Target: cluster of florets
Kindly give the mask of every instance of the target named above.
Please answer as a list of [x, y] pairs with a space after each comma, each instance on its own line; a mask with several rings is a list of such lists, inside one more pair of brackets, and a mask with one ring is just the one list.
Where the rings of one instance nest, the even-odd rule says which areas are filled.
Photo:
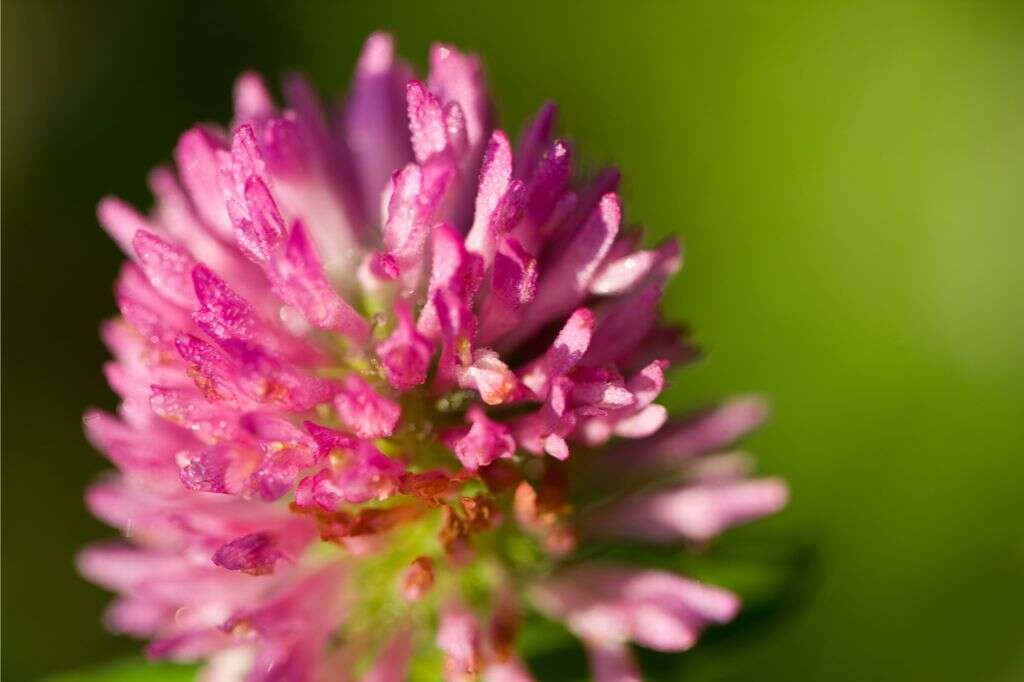
[[123, 531], [126, 541], [88, 548], [79, 561], [86, 576], [120, 593], [107, 618], [111, 629], [150, 639], [149, 654], [176, 660], [206, 660], [208, 680], [396, 680], [433, 661], [448, 679], [530, 680], [515, 647], [518, 621], [530, 609], [562, 621], [583, 641], [598, 679], [636, 676], [628, 643], [669, 651], [688, 649], [706, 625], [731, 620], [739, 605], [734, 594], [665, 571], [580, 559], [578, 549], [597, 538], [669, 543], [704, 541], [731, 525], [780, 509], [787, 493], [778, 480], [751, 480], [742, 456], [713, 454], [757, 424], [764, 412], [758, 401], [744, 398], [676, 423], [657, 402], [669, 365], [694, 356], [682, 333], [659, 321], [657, 306], [666, 280], [681, 264], [676, 241], [645, 249], [639, 229], [623, 229], [614, 170], [583, 183], [572, 177], [570, 145], [552, 137], [554, 109], [546, 105], [527, 127], [514, 154], [506, 133], [495, 129], [478, 59], [435, 45], [425, 83], [394, 57], [390, 37], [374, 34], [363, 49], [351, 94], [336, 114], [326, 114], [307, 83], [295, 76], [285, 82], [286, 109], [278, 109], [259, 76], [245, 73], [235, 87], [235, 119], [229, 131], [204, 125], [185, 132], [175, 151], [176, 169], [158, 168], [150, 178], [157, 205], [147, 218], [114, 198], [100, 203], [100, 221], [129, 257], [115, 286], [120, 315], [101, 329], [114, 358], [104, 370], [121, 403], [117, 416], [91, 411], [85, 419], [88, 436], [120, 470], [87, 492], [92, 512]]

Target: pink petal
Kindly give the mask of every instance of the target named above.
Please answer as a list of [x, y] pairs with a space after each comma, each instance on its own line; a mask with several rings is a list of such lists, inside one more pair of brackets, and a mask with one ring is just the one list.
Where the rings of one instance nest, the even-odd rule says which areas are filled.
[[586, 652], [594, 682], [641, 682], [641, 676], [633, 656], [627, 644], [616, 642], [609, 642], [595, 639], [586, 643]]
[[318, 459], [322, 459], [326, 457], [335, 449], [349, 450], [356, 448], [359, 442], [358, 440], [348, 435], [327, 427], [322, 426], [310, 421], [306, 421], [303, 425], [307, 431], [317, 444], [318, 450]]
[[508, 190], [512, 175], [512, 153], [508, 139], [502, 131], [497, 130], [492, 135], [484, 157], [478, 185], [473, 223], [465, 241], [467, 249], [482, 255], [486, 266], [492, 261], [497, 244], [493, 221], [495, 211]]
[[553, 319], [570, 311], [583, 300], [592, 277], [611, 245], [618, 231], [621, 211], [617, 195], [607, 194], [601, 200], [598, 207], [584, 226], [552, 264], [541, 272], [536, 298], [526, 311], [521, 324], [503, 344], [509, 347], [522, 340]]
[[467, 317], [471, 314], [473, 298], [479, 286], [482, 273], [482, 261], [479, 256], [467, 251], [461, 236], [450, 223], [442, 223], [435, 228], [432, 235], [432, 256], [430, 280], [428, 286], [427, 303], [421, 311], [417, 326], [420, 331], [429, 338], [436, 338], [441, 330], [442, 321], [438, 319], [438, 314], [433, 302], [438, 293], [443, 291], [453, 302], [458, 301], [458, 307], [466, 313]]
[[662, 288], [659, 282], [652, 282], [643, 288], [616, 299], [609, 307], [599, 311], [599, 320], [595, 330], [592, 347], [584, 361], [589, 365], [600, 365], [621, 359], [636, 348], [653, 327], [658, 314], [658, 307], [662, 294]]
[[226, 283], [201, 263], [193, 269], [192, 276], [195, 293], [201, 307], [192, 315], [198, 326], [213, 337], [219, 339], [236, 338], [248, 340], [255, 336], [258, 326], [258, 322], [252, 309], [246, 301], [228, 287]]
[[768, 409], [764, 399], [753, 396], [734, 399], [698, 415], [670, 424], [653, 438], [637, 444], [637, 455], [633, 460], [634, 464], [645, 467], [673, 465], [693, 457], [728, 445], [761, 423], [767, 415]]
[[326, 511], [336, 511], [342, 503], [358, 504], [373, 500], [386, 499], [397, 492], [400, 479], [406, 468], [399, 462], [382, 454], [369, 443], [361, 442], [348, 452], [341, 463], [324, 469], [314, 475], [303, 480], [300, 486], [306, 499], [299, 501], [300, 506], [309, 507], [314, 502]]
[[161, 417], [187, 429], [205, 442], [212, 443], [232, 439], [238, 432], [237, 413], [224, 407], [210, 403], [195, 389], [182, 389], [157, 386], [151, 386], [150, 406], [153, 412]]
[[234, 539], [217, 549], [212, 558], [213, 563], [225, 569], [257, 575], [273, 572], [275, 564], [286, 557], [278, 546], [276, 540], [267, 532], [258, 532]]
[[268, 271], [276, 293], [285, 301], [300, 311], [310, 323], [320, 328], [338, 331], [359, 344], [365, 343], [369, 336], [369, 324], [347, 303], [338, 296], [328, 282], [318, 257], [301, 223], [295, 222], [284, 251], [275, 255]]
[[635, 414], [620, 420], [615, 425], [614, 430], [617, 435], [626, 438], [644, 438], [658, 431], [667, 420], [668, 414], [665, 407], [657, 404], [650, 404]]
[[286, 229], [278, 207], [265, 182], [257, 176], [250, 176], [244, 183], [243, 195], [246, 216], [242, 212], [237, 203], [229, 202], [228, 209], [235, 228], [235, 237], [239, 247], [245, 255], [255, 262], [262, 264], [267, 262], [277, 247], [286, 237]]
[[734, 481], [683, 486], [675, 489], [634, 496], [597, 514], [588, 524], [595, 534], [607, 536], [641, 538], [658, 542], [673, 542], [684, 538], [703, 542], [731, 527], [780, 511], [788, 501], [788, 490], [784, 482], [778, 479]]
[[549, 142], [553, 131], [557, 110], [556, 106], [550, 102], [543, 105], [521, 135], [516, 155], [515, 172], [515, 177], [522, 179], [529, 179]]
[[383, 241], [388, 253], [395, 257], [403, 272], [419, 263], [425, 242], [433, 226], [434, 214], [454, 174], [454, 167], [442, 160], [420, 166], [410, 164], [394, 174], [383, 235]]
[[566, 322], [548, 351], [522, 378], [523, 383], [543, 399], [546, 395], [551, 382], [557, 377], [566, 375], [585, 355], [591, 343], [591, 336], [595, 323], [593, 315], [589, 310], [582, 308], [575, 311]]
[[371, 440], [389, 436], [393, 433], [401, 414], [400, 406], [377, 393], [363, 378], [351, 374], [345, 379], [343, 389], [335, 398], [335, 406], [343, 424], [361, 438]]
[[475, 617], [461, 605], [452, 603], [443, 608], [440, 618], [436, 641], [438, 646], [445, 654], [445, 678], [454, 681], [461, 680], [466, 675], [475, 675], [478, 671], [480, 652], [480, 629]]
[[233, 92], [235, 120], [241, 122], [252, 120], [260, 120], [273, 117], [277, 112], [272, 98], [261, 75], [251, 71], [243, 73], [236, 79]]
[[202, 220], [223, 238], [231, 239], [232, 229], [219, 181], [220, 165], [217, 159], [217, 152], [225, 149], [224, 143], [205, 128], [196, 127], [182, 135], [175, 150], [175, 161], [183, 183]]
[[140, 230], [154, 232], [154, 226], [143, 216], [127, 203], [116, 197], [105, 197], [99, 204], [97, 208], [98, 219], [105, 230], [128, 256], [135, 257], [135, 252], [133, 246], [134, 235]]
[[507, 401], [514, 396], [519, 383], [515, 375], [494, 351], [485, 348], [473, 350], [472, 361], [468, 366], [460, 366], [455, 369], [457, 381], [460, 387], [477, 390], [483, 402], [489, 405], [497, 405]]
[[499, 241], [499, 245], [494, 261], [492, 288], [495, 294], [511, 307], [516, 308], [529, 304], [535, 298], [537, 287], [537, 261], [513, 238], [504, 238]]
[[447, 129], [441, 104], [435, 96], [419, 81], [410, 81], [407, 86], [407, 108], [412, 147], [417, 161], [423, 163], [433, 156], [444, 152], [448, 143]]
[[433, 352], [433, 347], [429, 340], [418, 332], [412, 321], [411, 312], [407, 303], [402, 299], [397, 299], [395, 303], [396, 325], [395, 329], [387, 339], [376, 346], [376, 353], [380, 360], [389, 383], [395, 390], [406, 391], [425, 382]]
[[375, 33], [368, 38], [359, 57], [354, 83], [345, 111], [345, 136], [352, 154], [363, 194], [364, 207], [368, 213], [379, 206], [381, 195], [394, 171], [406, 165], [412, 158], [406, 114], [405, 85], [411, 78], [410, 69], [403, 63], [395, 61], [392, 37], [382, 33]]
[[429, 87], [443, 102], [456, 102], [464, 115], [466, 132], [469, 145], [474, 148], [481, 145], [489, 132], [490, 124], [490, 104], [479, 59], [473, 55], [465, 55], [449, 45], [436, 44], [431, 46], [429, 62]]
[[554, 142], [541, 158], [528, 182], [526, 202], [526, 214], [535, 226], [539, 228], [547, 224], [556, 210], [558, 203], [563, 200], [570, 179], [572, 160], [571, 149], [567, 143], [559, 140]]
[[246, 481], [259, 459], [258, 454], [250, 450], [242, 449], [226, 443], [222, 443], [194, 453], [183, 453], [179, 456], [180, 478], [185, 487], [193, 491], [233, 494], [241, 493]]
[[115, 297], [119, 308], [126, 321], [150, 343], [157, 345], [169, 345], [180, 330], [192, 328], [191, 322], [185, 310], [180, 306], [166, 298], [152, 286], [140, 268], [133, 263], [126, 263], [122, 269], [115, 286]]
[[511, 457], [515, 450], [515, 442], [509, 428], [503, 424], [489, 419], [479, 407], [474, 406], [467, 412], [467, 418], [472, 425], [467, 434], [455, 443], [454, 450], [461, 463], [468, 469], [474, 471], [480, 467], [485, 466], [500, 458]]
[[191, 307], [195, 301], [194, 290], [191, 284], [191, 271], [195, 264], [192, 258], [185, 249], [171, 244], [152, 233], [145, 230], [137, 230], [131, 244], [150, 283], [166, 299], [185, 307]]

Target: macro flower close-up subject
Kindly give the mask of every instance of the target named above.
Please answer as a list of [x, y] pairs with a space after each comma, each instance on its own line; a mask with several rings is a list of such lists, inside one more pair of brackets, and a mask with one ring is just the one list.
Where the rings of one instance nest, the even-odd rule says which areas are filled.
[[102, 324], [101, 335], [113, 358], [102, 370], [121, 403], [115, 415], [94, 409], [83, 418], [88, 438], [117, 468], [87, 489], [87, 507], [124, 537], [84, 548], [78, 559], [80, 573], [117, 594], [105, 617], [109, 629], [144, 639], [151, 658], [202, 662], [201, 680], [402, 681], [416, 669], [449, 680], [529, 681], [534, 673], [516, 650], [522, 622], [534, 617], [560, 622], [582, 643], [594, 680], [637, 680], [643, 676], [632, 647], [679, 653], [696, 645], [704, 629], [731, 621], [743, 607], [736, 593], [602, 548], [645, 545], [693, 552], [729, 528], [781, 510], [788, 498], [782, 479], [753, 476], [751, 460], [731, 447], [767, 415], [761, 398], [739, 396], [693, 414], [670, 415], [658, 398], [676, 369], [700, 355], [684, 331], [659, 315], [661, 292], [683, 262], [677, 240], [648, 245], [641, 228], [625, 221], [617, 171], [579, 168], [575, 146], [559, 136], [554, 105], [542, 105], [517, 137], [498, 127], [479, 57], [435, 44], [423, 79], [395, 55], [391, 36], [374, 33], [364, 44], [349, 93], [327, 106], [299, 75], [283, 79], [281, 105], [259, 74], [243, 73], [236, 81], [231, 125], [198, 124], [179, 137], [171, 165], [150, 172], [153, 209], [143, 213], [115, 197], [99, 202], [98, 220], [127, 257], [114, 285], [119, 316]]

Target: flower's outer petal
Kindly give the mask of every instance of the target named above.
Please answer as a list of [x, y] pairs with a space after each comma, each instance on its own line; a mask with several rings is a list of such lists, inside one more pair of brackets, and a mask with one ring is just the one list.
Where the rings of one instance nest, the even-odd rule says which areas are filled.
[[643, 438], [654, 434], [664, 425], [668, 418], [668, 411], [663, 405], [651, 404], [636, 413], [620, 420], [615, 424], [614, 429], [615, 434], [625, 438]]
[[584, 361], [591, 365], [599, 365], [624, 359], [637, 348], [654, 327], [658, 314], [657, 308], [663, 292], [664, 281], [679, 268], [679, 254], [677, 242], [670, 241], [658, 250], [657, 255], [643, 283], [625, 295], [611, 300], [598, 311], [598, 321], [593, 348]]
[[232, 240], [232, 224], [228, 216], [223, 195], [220, 189], [220, 165], [217, 154], [226, 150], [224, 142], [207, 129], [202, 127], [195, 127], [182, 135], [175, 150], [175, 161], [182, 181], [201, 219], [220, 237], [228, 240]]
[[493, 344], [516, 325], [521, 318], [522, 310], [536, 297], [538, 268], [537, 261], [520, 243], [517, 239], [507, 234], [499, 238], [497, 251], [495, 255], [489, 284], [491, 293], [482, 304], [479, 341], [484, 344]]
[[494, 262], [492, 288], [494, 294], [510, 307], [517, 309], [530, 303], [535, 297], [537, 289], [537, 260], [525, 250], [519, 242], [513, 238], [508, 237], [500, 240]]
[[668, 543], [684, 539], [705, 542], [728, 528], [780, 511], [788, 502], [788, 487], [779, 479], [769, 479], [726, 481], [686, 486], [634, 496], [597, 514], [587, 525], [596, 534], [615, 537], [641, 538], [657, 542]]
[[192, 323], [185, 308], [170, 301], [161, 295], [150, 283], [140, 268], [135, 263], [125, 263], [115, 284], [115, 298], [119, 309], [124, 318], [148, 343], [165, 348], [172, 345], [176, 336], [180, 331], [192, 329]]
[[621, 642], [631, 639], [644, 646], [664, 651], [681, 651], [691, 647], [705, 627], [714, 623], [724, 623], [734, 618], [739, 608], [739, 600], [729, 591], [686, 579], [666, 571], [600, 564], [579, 564], [559, 572], [533, 590], [534, 602], [543, 613], [565, 620], [568, 627], [586, 641]]
[[631, 465], [640, 470], [654, 468], [673, 467], [696, 456], [727, 446], [760, 424], [767, 417], [768, 409], [765, 400], [756, 396], [747, 396], [734, 399], [704, 412], [670, 424], [651, 438], [631, 444], [629, 448]]
[[406, 111], [405, 85], [411, 78], [411, 72], [407, 65], [395, 59], [392, 37], [383, 33], [375, 33], [368, 38], [359, 57], [353, 87], [346, 106], [345, 115], [344, 135], [352, 155], [363, 196], [364, 210], [368, 215], [379, 206], [381, 196], [393, 172], [405, 166], [412, 158]]
[[236, 121], [240, 123], [252, 120], [264, 120], [277, 115], [277, 109], [275, 105], [264, 80], [260, 74], [252, 71], [245, 71], [235, 81], [233, 93], [234, 113]]
[[514, 176], [527, 181], [531, 176], [537, 164], [540, 160], [550, 141], [554, 128], [557, 111], [557, 106], [549, 101], [543, 105], [521, 134], [515, 158]]
[[133, 245], [134, 236], [140, 229], [154, 234], [156, 230], [152, 223], [124, 201], [116, 197], [106, 197], [100, 201], [97, 210], [97, 216], [101, 225], [108, 234], [129, 257], [135, 258], [136, 254]]
[[431, 91], [437, 93], [442, 102], [455, 102], [464, 115], [467, 141], [472, 150], [482, 147], [490, 131], [491, 119], [491, 107], [484, 80], [482, 67], [478, 58], [474, 55], [466, 55], [447, 44], [436, 44], [431, 46], [429, 62], [429, 74], [428, 83]]
[[571, 149], [567, 143], [557, 139], [544, 153], [528, 181], [526, 192], [525, 212], [534, 229], [541, 232], [556, 212], [556, 206], [565, 199], [571, 173], [572, 161]]
[[327, 427], [322, 426], [310, 421], [305, 421], [303, 425], [318, 446], [318, 460], [326, 457], [334, 450], [352, 450], [358, 446], [359, 441], [351, 436]]
[[135, 234], [132, 241], [132, 246], [137, 256], [139, 264], [151, 284], [164, 298], [183, 307], [190, 308], [195, 304], [194, 290], [191, 284], [191, 271], [195, 264], [191, 256], [185, 249], [169, 243], [149, 231], [140, 229]]

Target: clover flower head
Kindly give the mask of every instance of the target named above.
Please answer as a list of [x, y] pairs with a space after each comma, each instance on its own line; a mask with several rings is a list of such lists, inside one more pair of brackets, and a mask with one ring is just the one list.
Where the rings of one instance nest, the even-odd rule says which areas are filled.
[[157, 658], [204, 662], [208, 680], [397, 680], [433, 659], [446, 679], [528, 680], [531, 674], [515, 649], [519, 621], [532, 610], [561, 621], [585, 643], [597, 679], [637, 678], [628, 642], [669, 652], [690, 648], [706, 625], [729, 621], [740, 607], [734, 594], [669, 572], [585, 558], [579, 549], [597, 541], [704, 542], [732, 525], [776, 511], [786, 503], [786, 487], [776, 479], [752, 480], [743, 456], [716, 454], [759, 422], [765, 409], [756, 399], [740, 399], [674, 423], [657, 401], [670, 366], [695, 356], [682, 333], [660, 320], [657, 307], [666, 281], [682, 263], [675, 240], [647, 249], [640, 230], [623, 227], [617, 172], [607, 170], [584, 182], [573, 173], [571, 145], [553, 137], [555, 109], [544, 105], [514, 146], [495, 123], [478, 59], [446, 45], [433, 46], [425, 82], [395, 56], [390, 36], [376, 34], [367, 39], [347, 101], [328, 113], [304, 79], [288, 77], [280, 109], [259, 76], [247, 72], [236, 81], [232, 126], [198, 125], [179, 138], [172, 168], [158, 168], [149, 178], [156, 205], [147, 217], [113, 197], [100, 202], [98, 219], [128, 257], [114, 288], [120, 315], [101, 328], [114, 359], [103, 369], [121, 403], [116, 415], [91, 410], [84, 419], [88, 436], [119, 470], [88, 489], [87, 503], [94, 514], [123, 531], [124, 539], [88, 548], [79, 556], [82, 573], [119, 594], [106, 616], [109, 628], [150, 640], [148, 653]]

